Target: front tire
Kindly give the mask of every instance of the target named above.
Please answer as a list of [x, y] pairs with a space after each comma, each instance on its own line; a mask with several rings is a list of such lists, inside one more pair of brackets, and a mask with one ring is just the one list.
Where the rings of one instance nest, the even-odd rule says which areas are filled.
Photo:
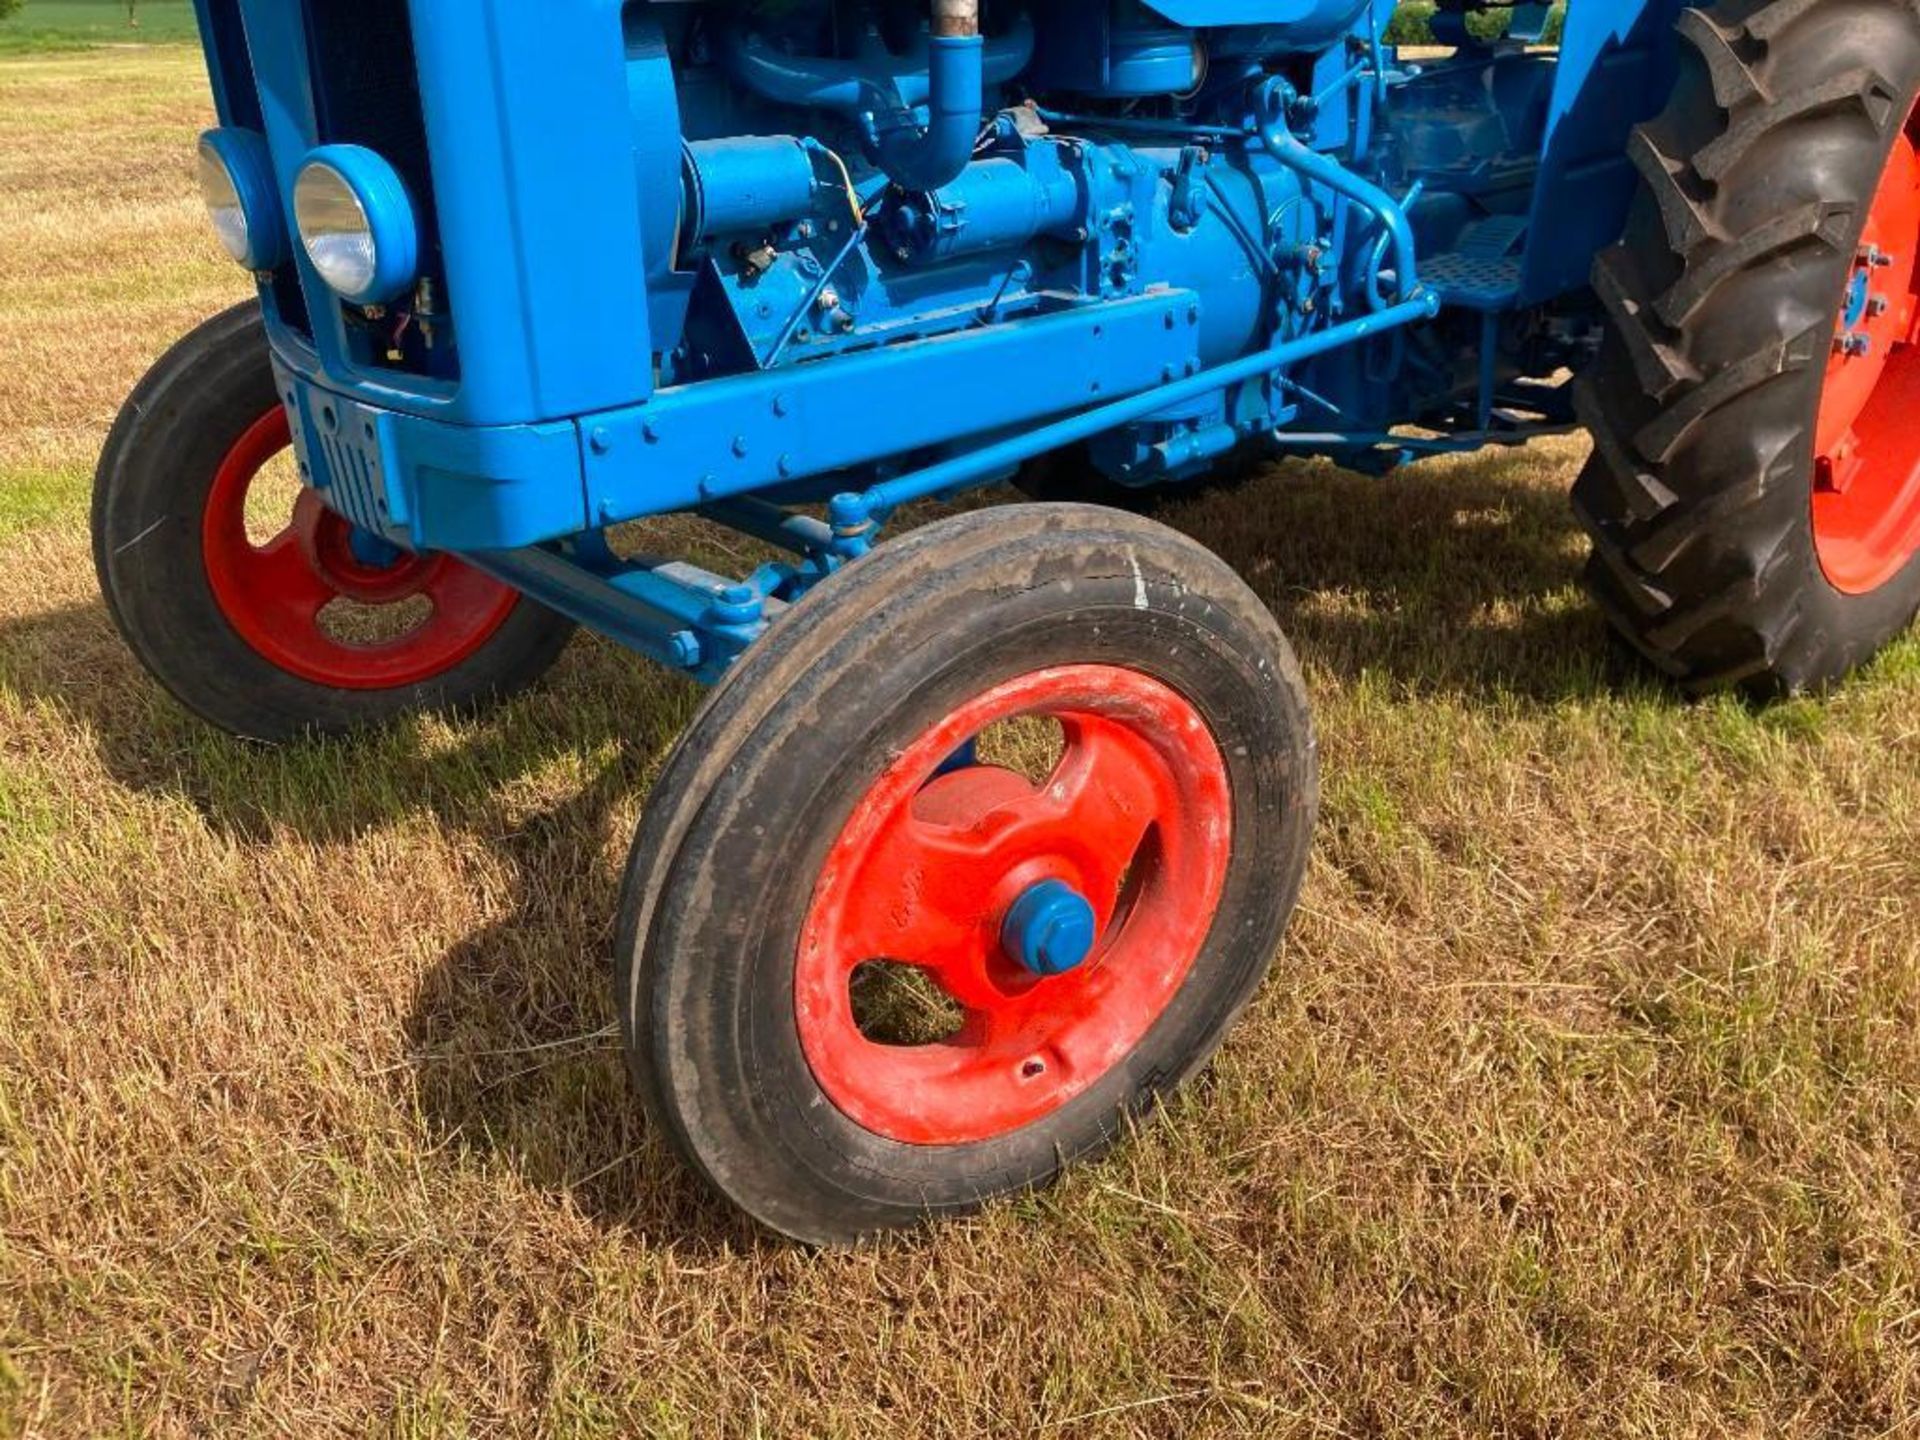
[[[98, 465], [92, 515], [94, 558], [103, 595], [116, 626], [145, 668], [187, 708], [231, 734], [269, 742], [359, 730], [416, 711], [470, 711], [531, 685], [555, 662], [574, 630], [572, 623], [446, 555], [376, 552], [310, 490], [301, 490], [290, 515], [271, 515], [272, 537], [250, 538], [249, 513], [261, 510], [256, 485], [267, 465], [291, 445], [288, 420], [276, 389], [259, 308], [251, 302], [219, 315], [185, 337], [154, 366], [121, 410]], [[327, 612], [348, 601], [361, 632], [331, 628]]]
[[[1154, 523], [1090, 507], [1046, 504], [1010, 526], [1004, 509], [961, 515], [917, 530], [839, 573], [777, 622], [716, 689], [664, 768], [633, 848], [617, 950], [618, 1000], [633, 1070], [658, 1124], [700, 1175], [763, 1224], [810, 1243], [843, 1243], [1048, 1181], [1065, 1163], [1097, 1152], [1207, 1060], [1258, 985], [1278, 947], [1307, 864], [1317, 771], [1303, 682], [1283, 636], [1241, 580], [1201, 547]], [[933, 1028], [873, 1031], [859, 987], [887, 971], [909, 972], [947, 1013]], [[1057, 720], [1061, 753], [1029, 776], [973, 749], [999, 721]]]
[[1920, 611], [1920, 430], [1909, 419], [1920, 394], [1915, 277], [1920, 248], [1920, 181], [1914, 101], [1920, 93], [1920, 20], [1910, 8], [1877, 0], [1774, 0], [1686, 11], [1679, 22], [1683, 68], [1668, 108], [1631, 141], [1642, 183], [1623, 242], [1599, 258], [1594, 282], [1611, 320], [1601, 357], [1577, 392], [1596, 450], [1574, 490], [1575, 508], [1594, 542], [1588, 585], [1617, 628], [1658, 667], [1694, 690], [1739, 683], [1766, 694], [1824, 686], [1865, 662]]

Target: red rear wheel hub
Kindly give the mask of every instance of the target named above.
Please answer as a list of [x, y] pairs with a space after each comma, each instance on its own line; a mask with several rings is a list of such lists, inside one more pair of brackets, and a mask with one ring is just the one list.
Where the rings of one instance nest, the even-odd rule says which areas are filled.
[[[1136, 1049], [1182, 987], [1210, 930], [1225, 881], [1231, 841], [1230, 783], [1222, 755], [1197, 710], [1175, 690], [1139, 672], [1098, 664], [1041, 670], [1001, 684], [966, 704], [908, 746], [862, 797], [828, 855], [800, 936], [795, 999], [800, 1040], [814, 1076], [832, 1102], [862, 1127], [897, 1141], [927, 1145], [978, 1143], [1039, 1120], [1085, 1091]], [[947, 1038], [924, 1044], [883, 1044], [863, 1034], [852, 999], [853, 973], [873, 961], [914, 967], [954, 1004], [963, 1019]], [[1065, 973], [1040, 974], [1007, 951], [1007, 939], [1022, 922], [1021, 898], [1050, 895], [1092, 908], [1092, 945], [1072, 945]], [[1056, 766], [1041, 782], [992, 764], [942, 765], [994, 723], [1028, 715], [1057, 719], [1065, 744]]]
[[1914, 288], [1920, 256], [1920, 157], [1913, 118], [1895, 143], [1870, 208], [1845, 295], [1817, 418], [1812, 516], [1817, 553], [1829, 582], [1844, 593], [1863, 594], [1881, 587], [1920, 551], [1920, 308]]
[[[263, 544], [254, 544], [247, 531], [247, 499], [267, 463], [291, 445], [289, 418], [277, 406], [244, 431], [220, 464], [207, 499], [201, 535], [206, 572], [214, 598], [231, 627], [252, 649], [281, 669], [322, 686], [361, 690], [396, 688], [429, 680], [468, 659], [500, 628], [519, 601], [518, 593], [447, 555], [399, 553], [388, 563], [371, 563], [355, 553], [353, 524], [327, 508], [312, 489], [302, 489], [284, 529]], [[401, 632], [366, 642], [341, 637], [324, 622], [323, 613], [338, 599], [366, 606], [395, 606], [420, 599], [429, 602]]]

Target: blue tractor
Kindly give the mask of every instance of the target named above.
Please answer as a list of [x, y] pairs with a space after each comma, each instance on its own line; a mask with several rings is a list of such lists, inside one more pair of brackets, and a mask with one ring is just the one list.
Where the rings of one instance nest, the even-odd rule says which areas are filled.
[[[1443, 0], [1426, 50], [1391, 46], [1385, 0], [197, 0], [219, 124], [199, 141], [198, 172], [218, 239], [260, 293], [179, 342], [129, 399], [101, 460], [94, 517], [99, 575], [119, 629], [159, 681], [213, 725], [266, 742], [483, 704], [536, 682], [581, 624], [714, 687], [657, 781], [632, 851], [616, 952], [617, 1001], [638, 1090], [691, 1167], [762, 1223], [811, 1242], [838, 1243], [1036, 1184], [1103, 1146], [1206, 1061], [1269, 967], [1297, 896], [1316, 807], [1316, 755], [1300, 670], [1275, 622], [1240, 579], [1201, 547], [1113, 501], [1198, 480], [1235, 451], [1325, 455], [1367, 469], [1584, 426], [1595, 444], [1572, 501], [1592, 540], [1591, 591], [1627, 641], [1684, 687], [1819, 688], [1866, 660], [1920, 609], [1920, 379], [1914, 268], [1920, 253], [1920, 14], [1894, 0], [1574, 0], [1554, 47], [1544, 6], [1511, 4], [1504, 29]], [[625, 523], [681, 511], [737, 530], [772, 557], [744, 576], [633, 550]], [[901, 507], [1011, 480], [1042, 503], [965, 509], [881, 541]], [[290, 448], [304, 487], [262, 532], [257, 478]], [[402, 619], [372, 632], [329, 623], [341, 601]]]

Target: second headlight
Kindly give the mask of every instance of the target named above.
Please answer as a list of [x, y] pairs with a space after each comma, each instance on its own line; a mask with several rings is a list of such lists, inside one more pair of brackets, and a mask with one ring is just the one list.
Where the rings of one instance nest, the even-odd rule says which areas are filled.
[[294, 188], [293, 207], [297, 231], [308, 258], [324, 282], [345, 299], [359, 305], [385, 304], [410, 287], [417, 277], [418, 241], [413, 205], [399, 176], [383, 158], [361, 146], [333, 145], [315, 150], [299, 171]]
[[208, 131], [200, 137], [197, 149], [197, 175], [208, 214], [222, 247], [234, 261], [256, 272], [274, 269], [285, 260], [286, 238], [266, 140], [255, 132], [228, 128]]

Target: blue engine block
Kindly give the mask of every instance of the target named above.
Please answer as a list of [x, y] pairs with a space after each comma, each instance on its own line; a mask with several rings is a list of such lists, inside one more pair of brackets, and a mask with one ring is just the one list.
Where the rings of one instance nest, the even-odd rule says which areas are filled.
[[[389, 304], [352, 304], [330, 290], [299, 248], [259, 278], [281, 386], [308, 481], [360, 528], [408, 548], [449, 550], [673, 666], [711, 678], [759, 633], [772, 613], [865, 546], [897, 505], [1003, 478], [1045, 451], [1084, 442], [1089, 462], [1124, 486], [1178, 482], [1246, 443], [1384, 467], [1426, 452], [1517, 441], [1570, 419], [1559, 375], [1585, 357], [1598, 331], [1585, 281], [1594, 252], [1618, 235], [1631, 186], [1625, 139], [1671, 84], [1673, 0], [1576, 0], [1561, 53], [1473, 41], [1424, 68], [1381, 44], [1391, 8], [1361, 0], [938, 0], [932, 12], [888, 0], [676, 4], [583, 0], [197, 0], [223, 129], [262, 137], [280, 197], [319, 145], [364, 147], [393, 167], [420, 238], [416, 279]], [[740, 581], [616, 554], [602, 532], [621, 521], [693, 509], [773, 542], [795, 557]]]

